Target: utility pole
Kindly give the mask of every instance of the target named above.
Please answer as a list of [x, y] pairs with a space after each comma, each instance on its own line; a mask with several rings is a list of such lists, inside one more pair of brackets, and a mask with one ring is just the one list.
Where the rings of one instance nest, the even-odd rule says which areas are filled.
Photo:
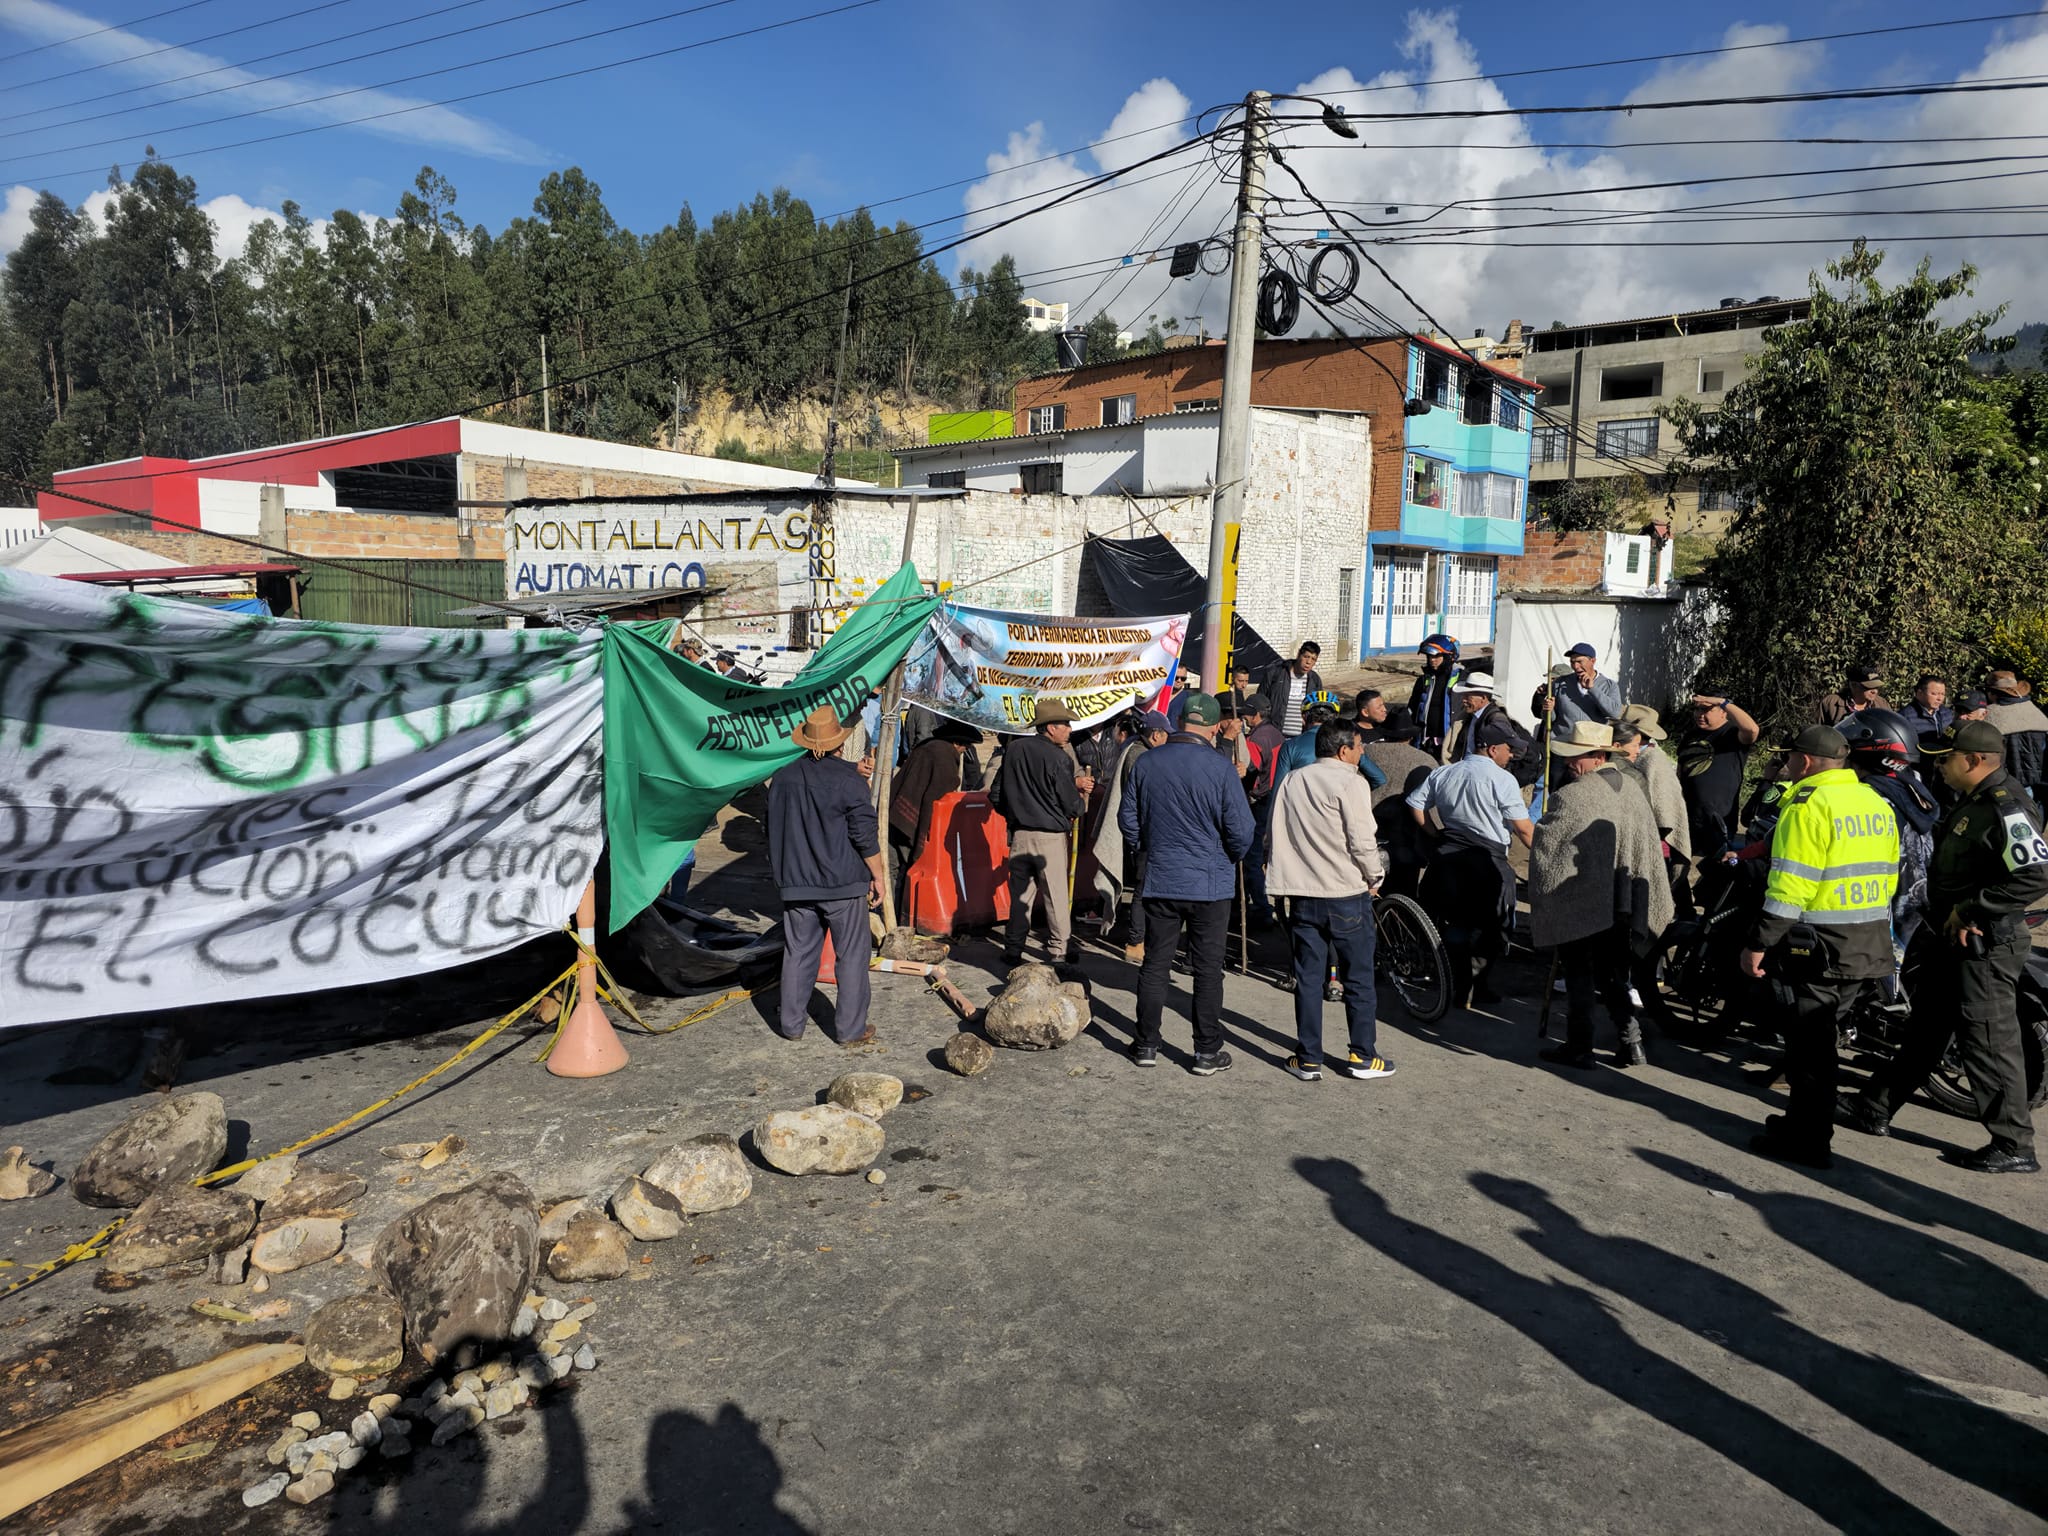
[[551, 406], [549, 388], [548, 356], [547, 337], [545, 332], [540, 339], [540, 346], [542, 381], [542, 395], [544, 431], [551, 431]]
[[1271, 95], [1255, 90], [1245, 98], [1244, 137], [1232, 265], [1212, 513], [1201, 669], [1203, 688], [1216, 694], [1228, 683], [1223, 671], [1232, 623], [1238, 534], [1241, 522], [1249, 444], [1251, 378], [1256, 334], [1257, 289], [1259, 285]]

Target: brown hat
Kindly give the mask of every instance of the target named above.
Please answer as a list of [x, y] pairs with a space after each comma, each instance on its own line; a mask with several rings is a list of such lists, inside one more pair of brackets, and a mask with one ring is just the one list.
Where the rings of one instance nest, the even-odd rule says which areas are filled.
[[2025, 697], [2030, 691], [2028, 685], [2019, 679], [2014, 672], [2007, 670], [2001, 670], [1990, 673], [1985, 686], [1987, 692], [2014, 697]]
[[1655, 741], [1664, 741], [1667, 735], [1660, 722], [1660, 716], [1652, 707], [1642, 704], [1628, 704], [1621, 712], [1621, 721], [1634, 727], [1637, 731]]
[[806, 750], [829, 751], [836, 749], [852, 734], [851, 728], [842, 724], [836, 712], [828, 705], [821, 705], [810, 713], [791, 735], [791, 741], [797, 746]]
[[1569, 757], [1594, 752], [1611, 752], [1614, 745], [1612, 729], [1608, 724], [1582, 719], [1572, 723], [1568, 731], [1553, 739], [1551, 749], [1555, 755]]
[[1058, 723], [1072, 723], [1076, 718], [1068, 708], [1057, 699], [1038, 698], [1034, 700], [1031, 724], [1035, 728]]

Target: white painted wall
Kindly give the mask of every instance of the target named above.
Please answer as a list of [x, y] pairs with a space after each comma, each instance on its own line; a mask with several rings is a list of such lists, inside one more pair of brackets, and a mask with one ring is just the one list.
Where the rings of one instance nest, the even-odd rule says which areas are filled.
[[32, 507], [0, 507], [0, 549], [24, 543], [40, 535], [44, 531], [38, 508]]

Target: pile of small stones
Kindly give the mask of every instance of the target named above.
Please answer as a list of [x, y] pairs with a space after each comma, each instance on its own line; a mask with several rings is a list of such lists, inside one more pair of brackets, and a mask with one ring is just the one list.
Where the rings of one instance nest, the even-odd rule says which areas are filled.
[[271, 1466], [281, 1468], [242, 1491], [242, 1503], [252, 1509], [282, 1497], [306, 1505], [332, 1492], [336, 1479], [374, 1453], [391, 1462], [408, 1457], [422, 1435], [435, 1447], [444, 1446], [484, 1424], [524, 1409], [545, 1389], [559, 1385], [575, 1371], [595, 1371], [600, 1359], [583, 1326], [597, 1311], [594, 1301], [573, 1305], [560, 1299], [528, 1294], [512, 1325], [513, 1343], [487, 1351], [466, 1343], [454, 1354], [454, 1375], [434, 1378], [416, 1397], [387, 1391], [385, 1382], [336, 1377], [328, 1393], [330, 1400], [344, 1404], [367, 1394], [367, 1407], [353, 1415], [345, 1429], [325, 1430], [320, 1414], [309, 1411], [295, 1415], [265, 1456]]

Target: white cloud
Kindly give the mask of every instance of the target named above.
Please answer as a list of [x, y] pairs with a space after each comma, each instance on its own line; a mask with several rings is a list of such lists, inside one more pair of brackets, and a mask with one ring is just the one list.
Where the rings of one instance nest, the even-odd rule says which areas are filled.
[[[516, 163], [539, 164], [549, 158], [532, 140], [490, 121], [452, 108], [426, 105], [427, 99], [307, 76], [271, 81], [256, 72], [229, 67], [223, 59], [191, 48], [167, 47], [162, 41], [120, 28], [101, 29], [103, 22], [51, 0], [0, 0], [0, 25], [42, 44], [77, 38], [69, 50], [145, 83], [207, 71], [206, 87], [238, 86], [189, 109], [209, 118], [256, 109], [280, 109], [204, 131], [195, 148], [315, 122], [337, 124], [381, 114], [381, 120], [356, 124], [357, 130], [413, 144], [436, 146]], [[61, 142], [87, 144], [118, 135], [102, 120], [48, 133], [65, 133]], [[121, 159], [109, 147], [74, 151], [67, 159]], [[172, 159], [187, 144], [179, 130], [169, 130], [164, 151]], [[137, 129], [128, 159], [139, 153], [149, 133]], [[347, 91], [333, 100], [314, 99]]]
[[[222, 263], [242, 255], [254, 225], [267, 220], [283, 224], [283, 212], [252, 203], [237, 194], [230, 193], [203, 200], [198, 206], [213, 222], [215, 255]], [[0, 261], [16, 248], [29, 229], [29, 213], [38, 195], [35, 188], [16, 184], [5, 189], [4, 203], [0, 203]], [[84, 199], [79, 208], [98, 230], [105, 229], [106, 211], [116, 194], [101, 188]], [[311, 220], [311, 235], [316, 243], [324, 242], [331, 220], [318, 218]], [[369, 225], [377, 223], [378, 215], [363, 212], [359, 216]]]
[[30, 230], [30, 214], [37, 197], [36, 190], [28, 186], [16, 185], [6, 189], [4, 204], [0, 204], [0, 260], [17, 247]]
[[[1892, 236], [1900, 269], [1930, 252], [1939, 271], [1968, 260], [1981, 267], [1980, 302], [2015, 301], [2015, 320], [2039, 318], [2048, 242], [1973, 239], [1909, 246], [1900, 237], [1931, 233], [1973, 235], [2040, 227], [2039, 215], [1946, 214], [1934, 210], [2048, 200], [2048, 175], [1910, 188], [1885, 184], [2033, 168], [2027, 164], [1879, 172], [1849, 179], [1866, 190], [1812, 197], [1829, 180], [1742, 180], [1625, 191], [1582, 190], [1810, 167], [1882, 167], [1889, 162], [2048, 152], [2048, 142], [1999, 145], [1740, 145], [1639, 147], [1640, 140], [2040, 133], [2038, 92], [2018, 92], [1880, 103], [1684, 109], [1542, 120], [1542, 135], [1598, 147], [1547, 149], [1522, 116], [1359, 123], [1364, 144], [1341, 142], [1315, 121], [1283, 124], [1277, 132], [1290, 165], [1333, 207], [1386, 226], [1386, 236], [1462, 229], [1469, 244], [1400, 242], [1373, 251], [1442, 323], [1464, 335], [1517, 317], [1534, 326], [1713, 306], [1722, 296], [1804, 293], [1808, 274], [1864, 233], [1878, 246]], [[1074, 203], [973, 241], [961, 254], [978, 267], [1009, 251], [1026, 273], [1207, 235], [1229, 214], [1229, 186], [1208, 187], [1176, 237], [1162, 232], [1191, 202], [1169, 203], [1202, 160], [1187, 158], [1180, 173]], [[1407, 17], [1399, 66], [1362, 80], [1337, 65], [1294, 88], [1341, 102], [1351, 113], [1492, 109], [1573, 99], [1556, 81], [1421, 83], [1483, 74], [1487, 63], [1451, 13], [1415, 11]], [[1189, 101], [1169, 80], [1153, 79], [1129, 96], [1095, 145], [1093, 168], [1074, 156], [1024, 168], [1045, 152], [1038, 124], [1014, 136], [965, 196], [970, 231], [1028, 205], [990, 210], [991, 203], [1047, 189], [1190, 137], [1182, 125], [1109, 146], [1108, 136], [1186, 117]], [[1673, 63], [1645, 74], [1620, 99], [1632, 102], [1805, 91], [1832, 80], [1824, 46], [1762, 48]], [[1146, 310], [1184, 316], [1197, 309], [1213, 332], [1223, 328], [1227, 283], [1198, 276], [1169, 285], [1163, 263], [1097, 288], [1097, 277], [1026, 277], [1037, 296], [1085, 303], [1081, 319], [1105, 302], [1123, 324], [1142, 326]], [[2048, 28], [2033, 19], [1999, 35], [1962, 79], [2048, 74]], [[1273, 168], [1267, 190], [1284, 198], [1269, 213], [1269, 233], [1302, 240], [1326, 224], [1282, 167]], [[1403, 325], [1422, 323], [1414, 310], [1368, 269], [1359, 290]], [[1726, 45], [1780, 41], [1785, 25], [1736, 24], [1721, 36]], [[1716, 212], [1759, 216], [1732, 222], [1676, 222], [1708, 215], [1702, 205], [1780, 199]], [[1826, 235], [1824, 244], [1721, 246], [1677, 242], [1782, 239]], [[1323, 319], [1306, 305], [1297, 335], [1321, 328]], [[1575, 89], [1581, 100], [1623, 89], [1609, 84]], [[1821, 209], [1854, 215], [1829, 221], [1792, 216]], [[1608, 216], [1609, 223], [1559, 223]]]

